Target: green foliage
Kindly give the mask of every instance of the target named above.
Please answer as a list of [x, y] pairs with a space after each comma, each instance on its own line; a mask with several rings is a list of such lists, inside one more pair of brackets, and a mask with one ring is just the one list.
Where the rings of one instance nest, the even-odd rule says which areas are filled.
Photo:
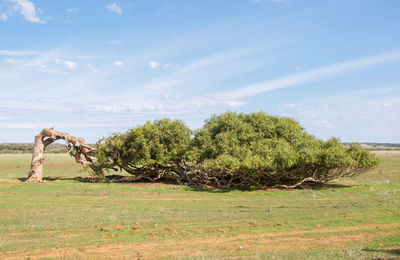
[[380, 159], [376, 156], [370, 152], [360, 147], [359, 145], [355, 144], [351, 144], [347, 151], [346, 151], [352, 159], [353, 161], [353, 165], [357, 168], [371, 168], [376, 166], [380, 163]]
[[131, 129], [125, 133], [115, 133], [103, 142], [97, 145], [98, 156], [98, 163], [104, 167], [108, 165], [112, 167], [111, 161], [118, 166], [133, 167], [131, 168], [144, 167], [167, 166], [174, 164], [179, 164], [187, 151], [190, 141], [191, 130], [185, 126], [183, 122], [177, 120], [164, 119], [158, 120], [153, 123], [148, 122], [142, 126]]
[[227, 112], [207, 119], [203, 127], [193, 133], [182, 122], [163, 119], [134, 128], [124, 134], [117, 133], [111, 136], [98, 146], [98, 156], [99, 168], [112, 168], [116, 166], [126, 170], [130, 173], [136, 175], [144, 174], [139, 169], [152, 169], [152, 172], [146, 172], [147, 176], [160, 177], [160, 170], [167, 171], [178, 176], [177, 180], [199, 185], [204, 184], [227, 187], [260, 187], [285, 183], [295, 183], [312, 176], [316, 181], [328, 181], [338, 177], [355, 175], [377, 165], [379, 161], [376, 156], [354, 144], [347, 148], [342, 145], [338, 139], [332, 138], [325, 142], [310, 135], [293, 119], [269, 115], [263, 112], [252, 113], [248, 114], [242, 113]]
[[251, 185], [262, 186], [268, 184], [277, 184], [282, 180], [293, 182], [312, 176], [320, 181], [325, 181], [345, 175], [352, 175], [377, 165], [379, 161], [376, 156], [356, 145], [352, 145], [348, 148], [344, 147], [335, 137], [324, 142], [306, 133], [304, 129], [293, 119], [276, 116], [271, 116], [262, 112], [248, 114], [229, 112], [209, 118], [202, 129], [197, 132], [192, 142], [193, 149], [192, 158], [212, 172], [218, 172], [218, 178], [223, 179], [234, 174], [242, 179], [247, 178], [247, 183], [256, 182]]

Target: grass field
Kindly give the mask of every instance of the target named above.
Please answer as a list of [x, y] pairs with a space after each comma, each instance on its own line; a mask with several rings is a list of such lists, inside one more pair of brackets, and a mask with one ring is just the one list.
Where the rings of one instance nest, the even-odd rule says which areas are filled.
[[140, 184], [90, 183], [67, 178], [87, 175], [73, 160], [65, 155], [47, 155], [44, 166], [44, 176], [62, 178], [38, 184], [21, 182], [18, 178], [27, 177], [31, 155], [0, 155], [0, 259], [46, 258], [75, 259], [98, 259], [106, 258], [141, 259], [158, 258], [203, 259], [237, 258], [242, 259], [349, 259], [400, 258], [400, 153], [393, 152], [389, 154], [381, 153], [382, 165], [378, 168], [354, 179], [342, 179], [334, 182], [331, 186], [316, 190], [282, 190], [250, 191], [198, 190], [190, 187], [149, 183]]

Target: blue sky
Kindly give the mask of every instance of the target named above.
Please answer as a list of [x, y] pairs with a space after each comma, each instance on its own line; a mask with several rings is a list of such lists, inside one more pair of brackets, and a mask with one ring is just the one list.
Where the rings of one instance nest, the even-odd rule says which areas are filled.
[[205, 119], [211, 115], [227, 111], [250, 112], [262, 110], [270, 114], [291, 117], [299, 121], [306, 130], [321, 139], [337, 136], [343, 141], [386, 142], [400, 142], [400, 1], [394, 0], [182, 0], [119, 0], [115, 1], [91, 0], [84, 1], [14, 0], [0, 0], [0, 142], [32, 142], [35, 134], [45, 127], [54, 127], [58, 130], [85, 137], [89, 143], [116, 131], [123, 131], [148, 121], [165, 117], [184, 120], [192, 129], [201, 127]]

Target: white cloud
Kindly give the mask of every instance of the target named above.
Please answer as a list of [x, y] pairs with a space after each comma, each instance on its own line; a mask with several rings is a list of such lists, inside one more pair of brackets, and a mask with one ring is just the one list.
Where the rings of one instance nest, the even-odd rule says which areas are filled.
[[327, 120], [323, 120], [319, 121], [319, 126], [325, 128], [332, 128], [333, 126], [333, 124]]
[[93, 72], [97, 73], [98, 71], [98, 69], [97, 69], [90, 64], [87, 64], [87, 67]]
[[114, 60], [114, 65], [117, 67], [121, 68], [124, 64], [122, 61], [116, 60], [115, 62]]
[[226, 104], [231, 107], [237, 107], [242, 106], [246, 104], [246, 102], [238, 101], [227, 101]]
[[36, 12], [41, 12], [40, 9], [36, 9], [33, 3], [27, 0], [8, 0], [13, 3], [15, 3], [14, 4], [10, 10], [11, 13], [15, 13], [13, 12], [19, 13], [23, 15], [25, 20], [30, 22], [39, 23], [43, 23], [45, 22], [38, 17]]
[[151, 69], [155, 69], [159, 68], [161, 64], [158, 62], [154, 61], [150, 61], [149, 63], [148, 61], [148, 64]]
[[98, 111], [110, 113], [135, 112], [165, 114], [173, 114], [182, 113], [182, 111], [188, 112], [199, 111], [206, 108], [207, 109], [211, 107], [221, 107], [229, 108], [242, 106], [246, 104], [245, 102], [220, 100], [204, 97], [199, 97], [192, 99], [182, 99], [177, 96], [170, 97], [164, 94], [165, 95], [144, 95], [139, 98], [137, 97], [136, 101], [132, 103], [132, 101], [116, 101], [112, 103], [94, 104], [90, 107]]
[[169, 63], [163, 64], [159, 62], [155, 61], [150, 61], [149, 63], [148, 61], [148, 66], [152, 69], [156, 69], [161, 68], [168, 69], [173, 68], [173, 65]]
[[55, 62], [58, 64], [62, 64], [68, 69], [72, 71], [75, 71], [77, 69], [78, 65], [78, 64], [72, 61], [60, 59], [59, 58], [55, 58]]
[[122, 9], [115, 3], [117, 2], [113, 2], [112, 4], [106, 6], [105, 8], [112, 12], [119, 14], [122, 14]]
[[135, 104], [114, 104], [100, 105], [96, 105], [94, 106], [95, 110], [104, 112], [117, 113], [128, 111], [141, 112], [149, 111], [153, 111], [157, 108], [153, 105], [149, 104], [142, 104], [139, 103]]
[[217, 94], [215, 96], [219, 98], [234, 99], [247, 97], [274, 90], [299, 85], [324, 79], [338, 75], [343, 74], [370, 67], [376, 65], [393, 62], [396, 62], [400, 60], [400, 52], [395, 52], [386, 54], [364, 58], [347, 62], [341, 63], [301, 72], [254, 84], [238, 89]]
[[75, 7], [71, 8], [66, 9], [66, 11], [64, 12], [71, 13], [75, 13], [79, 12], [79, 8], [78, 7]]
[[368, 105], [373, 107], [380, 108], [388, 108], [392, 106], [392, 103], [388, 102], [376, 101], [372, 101], [368, 103]]
[[70, 61], [64, 61], [65, 66], [70, 70], [74, 71], [76, 70], [78, 65], [74, 62]]
[[8, 19], [8, 15], [6, 13], [2, 13], [0, 16], [0, 20], [5, 21], [9, 20]]
[[280, 104], [279, 107], [288, 108], [297, 108], [305, 106], [302, 104], [290, 103], [288, 104]]
[[60, 71], [56, 69], [51, 69], [46, 66], [47, 65], [41, 64], [37, 66], [36, 70], [39, 72], [53, 74], [64, 75], [68, 74], [62, 71]]

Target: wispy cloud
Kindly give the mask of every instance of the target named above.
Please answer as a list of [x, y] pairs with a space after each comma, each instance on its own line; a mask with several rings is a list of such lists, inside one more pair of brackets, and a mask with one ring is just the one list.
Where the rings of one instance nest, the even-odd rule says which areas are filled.
[[38, 55], [42, 53], [43, 52], [38, 51], [24, 50], [0, 50], [0, 56], [21, 56]]
[[387, 63], [396, 62], [400, 61], [400, 52], [393, 52], [391, 53], [369, 57], [323, 67], [289, 75], [274, 79], [246, 86], [242, 88], [217, 94], [215, 96], [219, 98], [236, 99], [247, 97], [270, 91], [278, 89], [290, 87], [316, 81], [343, 74], [352, 72], [374, 66]]
[[114, 66], [115, 66], [119, 68], [121, 68], [124, 64], [124, 62], [117, 60], [115, 62], [114, 60], [114, 64], [113, 62]]
[[150, 61], [149, 63], [148, 61], [148, 64], [151, 69], [155, 69], [159, 68], [161, 64], [158, 62], [154, 61]]
[[45, 23], [45, 21], [40, 18], [36, 13], [41, 11], [35, 7], [34, 3], [28, 0], [9, 0], [9, 2], [13, 4], [12, 5], [9, 9], [8, 14], [7, 14], [1, 18], [7, 18], [15, 13], [19, 13], [24, 16], [24, 19], [29, 22], [36, 23]]
[[2, 13], [1, 15], [0, 13], [0, 20], [5, 21], [9, 20], [8, 19], [8, 15], [6, 13]]
[[148, 61], [148, 66], [152, 69], [165, 68], [163, 69], [173, 68], [173, 65], [169, 63], [162, 64], [161, 62], [154, 61], [150, 61], [149, 63]]
[[93, 72], [97, 73], [98, 72], [98, 68], [97, 70], [93, 65], [89, 64], [87, 64], [87, 66], [89, 69], [90, 70]]
[[118, 44], [120, 44], [124, 42], [121, 40], [110, 40], [112, 41], [107, 41], [107, 44], [113, 45]]
[[72, 7], [74, 8], [69, 8], [65, 10], [65, 12], [70, 13], [75, 13], [79, 12], [79, 8], [77, 7]]
[[106, 10], [107, 9], [112, 12], [119, 14], [122, 14], [122, 9], [118, 6], [116, 2], [114, 2], [111, 4], [106, 6]]
[[20, 59], [8, 58], [3, 61], [6, 63], [15, 65], [16, 64], [22, 64], [26, 62], [27, 61]]
[[92, 104], [91, 109], [95, 108], [95, 110], [109, 113], [136, 112], [144, 112], [142, 113], [154, 112], [160, 114], [174, 114], [192, 112], [200, 111], [200, 110], [219, 107], [220, 108], [233, 108], [241, 106], [245, 104], [245, 102], [237, 101], [218, 100], [205, 97], [202, 97], [187, 99], [182, 98], [178, 96], [158, 95], [149, 95], [142, 98], [136, 98], [135, 102], [120, 102], [116, 101], [112, 103], [104, 103]]
[[70, 70], [74, 71], [76, 70], [78, 66], [75, 62], [71, 61], [67, 61], [69, 60], [65, 61], [64, 62], [65, 66]]
[[[318, 133], [318, 137], [326, 139], [332, 136], [341, 136], [344, 141], [362, 141], [385, 142], [388, 138], [395, 142], [399, 142], [398, 132], [400, 131], [400, 119], [398, 115], [400, 114], [400, 86], [375, 89], [367, 89], [356, 91], [348, 91], [319, 98], [303, 99], [301, 104], [281, 104], [278, 108], [278, 112], [297, 119], [304, 127], [312, 133]], [[382, 134], [375, 135], [376, 133], [386, 133]]]
[[[207, 55], [182, 65], [175, 64], [173, 65], [169, 63], [163, 64], [159, 62], [150, 65], [154, 68], [159, 68], [160, 66], [164, 68], [174, 68], [161, 76], [155, 78], [141, 84], [137, 84], [134, 93], [136, 94], [138, 90], [144, 90], [148, 93], [157, 93], [160, 91], [165, 91], [173, 87], [177, 87], [181, 86], [181, 92], [190, 87], [193, 88], [200, 84], [204, 89], [204, 86], [248, 72], [256, 69], [266, 64], [271, 61], [265, 60], [258, 62], [250, 59], [260, 53], [263, 53], [275, 45], [269, 45], [267, 46], [252, 46], [240, 48], [234, 48]], [[118, 98], [124, 98], [132, 94], [133, 89], [128, 89]], [[150, 66], [149, 62], [147, 65]]]
[[39, 65], [35, 68], [36, 70], [36, 71], [44, 73], [53, 74], [66, 75], [67, 73], [61, 70], [56, 69], [52, 68], [49, 68], [47, 65], [41, 64]]
[[56, 58], [55, 60], [57, 64], [62, 64], [68, 69], [72, 71], [75, 71], [77, 69], [78, 65], [78, 64], [72, 61], [68, 60], [67, 60]]
[[79, 56], [73, 55], [68, 55], [59, 49], [54, 49], [50, 50], [43, 51], [23, 50], [0, 50], [0, 56], [4, 56], [6, 57], [3, 61], [3, 66], [0, 66], [0, 71], [3, 70], [13, 74], [20, 79], [25, 78], [26, 74], [22, 77], [16, 76], [22, 72], [25, 73], [32, 73], [36, 72], [45, 73], [65, 75], [77, 71], [79, 66], [78, 62], [74, 61]]

